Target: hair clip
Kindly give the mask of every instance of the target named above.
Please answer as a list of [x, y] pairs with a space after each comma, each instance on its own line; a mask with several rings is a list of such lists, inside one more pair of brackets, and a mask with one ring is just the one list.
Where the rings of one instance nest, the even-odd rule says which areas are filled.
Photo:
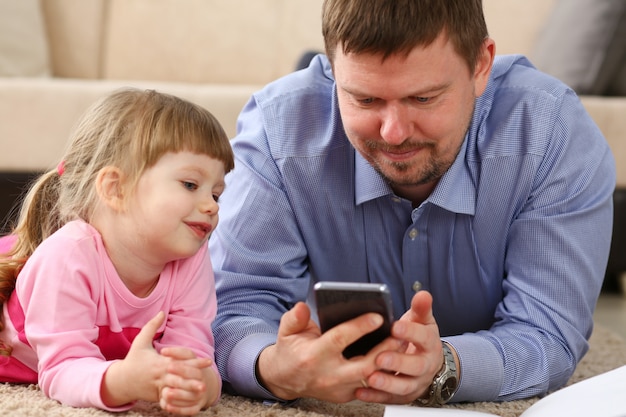
[[58, 164], [57, 168], [57, 172], [59, 176], [62, 176], [65, 170], [65, 161], [63, 160]]

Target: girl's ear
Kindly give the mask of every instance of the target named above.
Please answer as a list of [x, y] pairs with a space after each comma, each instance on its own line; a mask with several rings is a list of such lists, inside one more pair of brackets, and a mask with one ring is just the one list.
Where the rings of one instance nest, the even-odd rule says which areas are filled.
[[115, 211], [122, 211], [124, 208], [124, 175], [117, 167], [111, 166], [106, 166], [99, 171], [96, 180], [96, 190], [102, 202]]

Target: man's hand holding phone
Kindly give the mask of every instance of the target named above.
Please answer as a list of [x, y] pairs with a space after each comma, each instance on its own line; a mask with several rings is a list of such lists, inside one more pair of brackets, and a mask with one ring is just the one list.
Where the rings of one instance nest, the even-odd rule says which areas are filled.
[[273, 395], [284, 400], [308, 397], [339, 403], [357, 400], [381, 403], [409, 403], [421, 396], [428, 388], [434, 376], [441, 367], [442, 355], [438, 329], [432, 313], [432, 297], [424, 290], [414, 296], [411, 308], [391, 328], [392, 336], [385, 339], [366, 354], [348, 359], [344, 356], [345, 349], [364, 336], [380, 328], [385, 320], [379, 313], [364, 314], [337, 325], [322, 333], [319, 326], [311, 318], [311, 312], [306, 304], [301, 302], [281, 317], [276, 343], [265, 348], [261, 353], [257, 362], [257, 378]]
[[381, 352], [387, 350], [398, 350], [403, 343], [389, 337], [366, 355], [348, 359], [343, 356], [344, 350], [365, 335], [381, 327], [384, 321], [382, 315], [375, 313], [365, 314], [336, 326], [323, 334], [315, 321], [311, 319], [311, 311], [305, 303], [300, 302], [282, 316], [279, 328], [276, 343], [265, 348], [261, 353], [257, 362], [257, 377], [260, 383], [274, 395], [284, 400], [308, 397], [339, 403], [347, 402], [356, 399], [355, 391], [363, 388], [363, 381], [377, 369], [376, 356]]
[[[423, 396], [429, 389], [435, 376], [442, 367], [443, 358], [442, 345], [437, 324], [432, 313], [432, 296], [426, 291], [419, 291], [413, 296], [410, 309], [397, 321], [392, 326], [392, 340], [404, 341], [405, 347], [396, 351], [386, 350], [377, 355], [375, 359], [377, 370], [366, 379], [370, 389], [363, 389], [356, 392], [357, 398], [362, 401], [389, 404], [405, 404], [410, 403]], [[457, 363], [456, 352], [452, 351]]]

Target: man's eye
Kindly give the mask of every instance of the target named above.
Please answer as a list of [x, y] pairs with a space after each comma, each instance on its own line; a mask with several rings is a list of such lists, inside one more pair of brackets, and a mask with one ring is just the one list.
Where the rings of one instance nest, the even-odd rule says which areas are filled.
[[371, 104], [374, 102], [374, 98], [369, 97], [371, 98], [358, 99], [359, 103], [362, 104], [366, 105]]
[[425, 103], [429, 102], [430, 98], [431, 97], [421, 97], [417, 96], [416, 98], [415, 96], [415, 100], [420, 103]]
[[185, 188], [192, 191], [197, 189], [198, 188], [197, 184], [193, 183], [194, 182], [183, 181], [182, 183]]

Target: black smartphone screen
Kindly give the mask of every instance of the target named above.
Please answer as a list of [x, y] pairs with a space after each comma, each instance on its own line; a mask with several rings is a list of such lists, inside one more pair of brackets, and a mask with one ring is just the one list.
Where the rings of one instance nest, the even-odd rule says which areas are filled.
[[355, 283], [323, 281], [316, 284], [314, 288], [316, 304], [320, 327], [323, 332], [341, 323], [369, 312], [375, 312], [383, 316], [384, 322], [380, 328], [364, 336], [349, 346], [344, 350], [343, 355], [347, 358], [365, 354], [373, 347], [390, 335], [391, 325], [393, 321], [393, 311], [391, 307], [391, 297], [387, 285], [375, 283]]

